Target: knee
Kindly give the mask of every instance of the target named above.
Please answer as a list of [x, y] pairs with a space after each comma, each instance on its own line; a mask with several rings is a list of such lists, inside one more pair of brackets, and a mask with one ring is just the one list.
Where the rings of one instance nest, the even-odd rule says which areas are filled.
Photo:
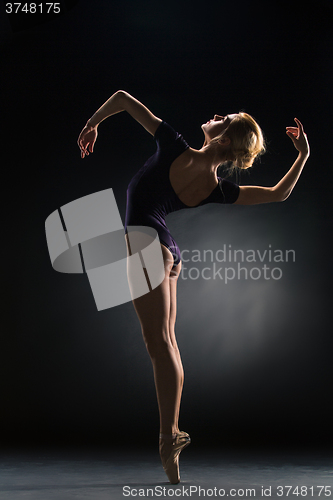
[[169, 332], [167, 328], [163, 328], [162, 330], [157, 331], [147, 330], [143, 330], [143, 336], [147, 350], [151, 358], [154, 358], [164, 356], [169, 356], [174, 348], [171, 342]]

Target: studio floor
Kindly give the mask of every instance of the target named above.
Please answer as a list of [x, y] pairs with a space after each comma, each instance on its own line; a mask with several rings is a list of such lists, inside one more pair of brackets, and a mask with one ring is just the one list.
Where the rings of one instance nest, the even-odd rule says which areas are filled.
[[317, 498], [326, 498], [333, 497], [333, 454], [317, 452], [280, 452], [276, 454], [264, 452], [245, 452], [207, 451], [187, 448], [181, 455], [181, 483], [174, 485], [169, 484], [160, 463], [157, 450], [142, 451], [138, 449], [128, 450], [73, 450], [7, 451], [1, 453], [0, 462], [1, 473], [0, 484], [0, 500], [66, 500], [70, 499], [89, 500], [115, 500], [127, 498], [220, 498], [224, 497], [239, 498]]

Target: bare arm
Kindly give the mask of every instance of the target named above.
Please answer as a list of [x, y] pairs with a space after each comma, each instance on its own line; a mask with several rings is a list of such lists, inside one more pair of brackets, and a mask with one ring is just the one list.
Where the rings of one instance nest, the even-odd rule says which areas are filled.
[[287, 127], [286, 132], [289, 137], [290, 137], [299, 153], [298, 157], [286, 175], [273, 187], [249, 186], [241, 186], [239, 196], [235, 204], [248, 205], [282, 201], [286, 200], [289, 196], [297, 182], [310, 153], [309, 145], [301, 123], [296, 117], [295, 120], [297, 127]]
[[78, 144], [81, 151], [81, 156], [83, 159], [85, 155], [89, 155], [89, 150], [92, 154], [97, 137], [97, 129], [99, 124], [108, 117], [123, 111], [126, 111], [151, 134], [154, 135], [158, 126], [162, 120], [154, 115], [151, 111], [140, 102], [125, 91], [119, 90], [108, 99], [94, 114], [87, 122], [86, 126], [82, 130], [78, 139]]

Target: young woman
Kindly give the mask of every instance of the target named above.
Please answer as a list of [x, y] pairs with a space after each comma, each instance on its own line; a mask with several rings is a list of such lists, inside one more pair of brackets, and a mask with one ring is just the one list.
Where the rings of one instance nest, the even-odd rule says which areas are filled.
[[298, 157], [284, 177], [274, 187], [250, 186], [239, 186], [216, 175], [218, 165], [230, 160], [236, 168], [245, 169], [251, 166], [255, 158], [265, 150], [264, 139], [260, 128], [253, 118], [244, 112], [224, 116], [216, 115], [201, 127], [204, 134], [204, 144], [200, 150], [192, 149], [180, 135], [127, 92], [118, 91], [109, 98], [88, 121], [78, 139], [82, 159], [92, 153], [97, 136], [98, 125], [108, 117], [125, 110], [153, 136], [157, 143], [157, 151], [131, 180], [127, 193], [126, 226], [152, 226], [159, 235], [165, 270], [165, 277], [161, 284], [147, 294], [132, 300], [140, 322], [145, 343], [152, 362], [160, 416], [160, 431], [159, 450], [162, 463], [170, 482], [174, 484], [179, 483], [179, 455], [182, 449], [190, 443], [190, 436], [177, 428], [184, 375], [181, 358], [175, 336], [177, 280], [181, 269], [181, 259], [180, 252], [165, 223], [166, 214], [176, 210], [196, 207], [209, 203], [230, 203], [247, 205], [283, 201], [290, 195], [309, 156], [309, 145], [301, 123], [295, 117], [296, 127], [287, 127], [286, 131], [298, 152]]

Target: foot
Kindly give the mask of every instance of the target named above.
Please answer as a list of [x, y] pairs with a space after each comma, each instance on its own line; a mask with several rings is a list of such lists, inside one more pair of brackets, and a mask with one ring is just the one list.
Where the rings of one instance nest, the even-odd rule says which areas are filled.
[[168, 435], [160, 434], [159, 449], [161, 459], [163, 467], [168, 477], [171, 484], [177, 484], [180, 482], [179, 467], [179, 457], [180, 453], [185, 447], [189, 445], [191, 441], [190, 437], [187, 433], [179, 430], [176, 434]]

